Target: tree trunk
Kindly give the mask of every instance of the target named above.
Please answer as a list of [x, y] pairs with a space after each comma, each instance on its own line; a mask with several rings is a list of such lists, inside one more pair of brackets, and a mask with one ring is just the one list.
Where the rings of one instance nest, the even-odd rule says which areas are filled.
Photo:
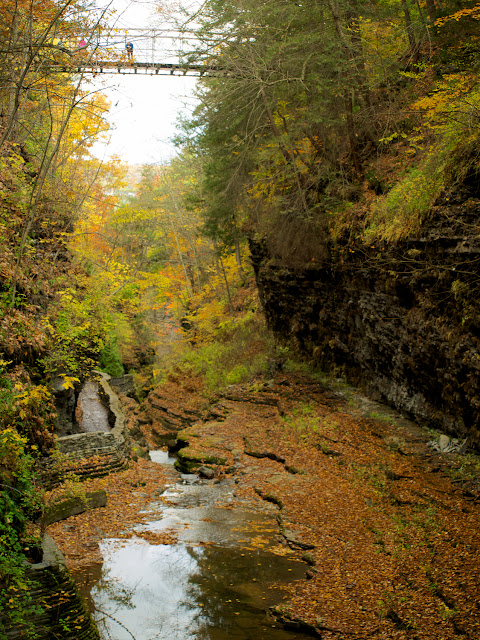
[[405, 18], [406, 30], [410, 46], [410, 54], [416, 59], [418, 51], [412, 24], [411, 15], [408, 7], [407, 0], [401, 0], [401, 3]]
[[346, 108], [347, 124], [347, 129], [353, 163], [357, 176], [361, 176], [362, 172], [361, 164], [359, 159], [357, 134], [355, 128], [353, 113], [353, 103], [351, 94], [347, 90], [345, 97]]
[[426, 0], [426, 4], [427, 10], [430, 20], [433, 24], [436, 18], [437, 8], [435, 4], [435, 0]]
[[[355, 85], [358, 84], [358, 78], [354, 77], [352, 82], [348, 77], [347, 73], [344, 73], [346, 87], [344, 97], [347, 126], [347, 134], [349, 139], [353, 165], [358, 176], [361, 176], [362, 171], [358, 153], [358, 142], [353, 113], [353, 108], [352, 89], [355, 93]], [[352, 62], [356, 68], [357, 64], [351, 42], [349, 42], [345, 34], [341, 20], [339, 7], [336, 0], [328, 0], [328, 4], [334, 21], [336, 32], [344, 52], [346, 62]], [[355, 70], [355, 76], [358, 76], [358, 70]], [[352, 88], [347, 86], [352, 83]], [[357, 19], [357, 31], [358, 29], [358, 17]], [[357, 35], [352, 37], [358, 38], [358, 32]]]
[[229, 306], [231, 314], [233, 315], [234, 311], [228, 280], [223, 261], [220, 255], [219, 256], [219, 260], [224, 278], [224, 279], [226, 286], [226, 290], [229, 303]]
[[235, 240], [235, 254], [238, 273], [240, 278], [242, 282], [242, 284], [245, 284], [246, 280], [245, 274], [242, 267], [241, 258], [240, 244], [239, 240], [238, 235], [236, 235]]
[[347, 25], [350, 33], [350, 40], [351, 46], [348, 53], [355, 67], [356, 71], [354, 78], [355, 84], [358, 88], [359, 95], [367, 107], [371, 106], [370, 90], [365, 82], [366, 74], [366, 67], [361, 36], [359, 14], [356, 5], [353, 1], [349, 7], [346, 17], [347, 21]]

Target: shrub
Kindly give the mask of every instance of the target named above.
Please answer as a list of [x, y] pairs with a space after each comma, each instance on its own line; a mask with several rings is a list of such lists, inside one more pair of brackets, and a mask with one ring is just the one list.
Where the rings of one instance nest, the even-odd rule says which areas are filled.
[[115, 335], [110, 334], [107, 338], [105, 345], [100, 354], [100, 369], [113, 377], [121, 377], [124, 373], [124, 369], [120, 353], [118, 346], [117, 339]]
[[[30, 594], [33, 584], [26, 575], [26, 562], [39, 545], [39, 538], [28, 530], [29, 521], [41, 508], [41, 495], [36, 485], [33, 470], [33, 459], [29, 451], [26, 438], [20, 436], [14, 428], [8, 427], [0, 431], [0, 610], [4, 615], [0, 619], [0, 637], [4, 632], [4, 622], [7, 618], [10, 625], [23, 627], [27, 622], [29, 615], [39, 610], [32, 602]], [[29, 638], [34, 635], [34, 630], [27, 627], [26, 633]], [[35, 445], [31, 445], [30, 450], [35, 449]]]
[[0, 359], [0, 429], [10, 427], [15, 428], [19, 434], [28, 438], [29, 444], [34, 446], [39, 452], [46, 453], [54, 446], [53, 435], [56, 416], [55, 408], [51, 392], [43, 385], [36, 385], [31, 382], [27, 372], [21, 367], [17, 367], [7, 374], [6, 367], [9, 363]]
[[440, 193], [443, 186], [442, 167], [437, 154], [432, 152], [419, 166], [410, 170], [404, 178], [385, 196], [379, 199], [372, 212], [372, 221], [365, 233], [367, 242], [378, 238], [389, 241], [396, 241], [409, 234], [417, 231], [428, 213], [434, 201]]
[[[160, 382], [163, 377], [170, 375], [191, 375], [198, 376], [203, 379], [206, 392], [210, 394], [214, 393], [228, 385], [245, 383], [265, 371], [268, 356], [271, 346], [262, 315], [251, 311], [244, 315], [231, 318], [220, 323], [210, 341], [192, 346], [187, 343], [183, 343], [178, 351], [170, 359], [169, 366], [164, 371], [156, 370], [156, 383]], [[176, 372], [169, 374], [169, 370]]]

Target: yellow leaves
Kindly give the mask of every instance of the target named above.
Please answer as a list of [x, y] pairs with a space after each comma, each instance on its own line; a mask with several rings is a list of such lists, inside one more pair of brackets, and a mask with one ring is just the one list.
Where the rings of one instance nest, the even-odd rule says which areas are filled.
[[72, 302], [75, 298], [75, 293], [72, 289], [68, 289], [63, 291], [59, 291], [58, 293], [62, 298], [65, 302]]
[[[404, 25], [399, 21], [389, 20], [381, 21], [377, 20], [373, 21], [361, 17], [359, 21], [362, 40], [362, 46], [365, 58], [365, 69], [367, 82], [371, 85], [377, 85], [388, 78], [389, 69], [397, 65], [399, 57], [403, 51], [405, 46], [405, 34]], [[383, 64], [378, 64], [380, 57]]]
[[379, 142], [388, 143], [399, 137], [403, 138], [407, 138], [407, 136], [404, 132], [398, 133], [399, 132], [395, 132], [390, 135], [391, 136], [384, 137], [379, 139]]
[[15, 429], [11, 427], [7, 427], [0, 432], [0, 443], [3, 444], [8, 443], [6, 442], [17, 444], [18, 446], [23, 445], [27, 443], [27, 439], [19, 435]]
[[19, 394], [15, 397], [15, 402], [27, 405], [32, 404], [30, 403], [38, 404], [46, 400], [51, 400], [51, 394], [47, 387], [43, 385], [37, 385], [39, 386], [32, 387], [23, 392]]
[[424, 73], [419, 71], [420, 72], [403, 71], [399, 71], [400, 76], [412, 79], [419, 79], [423, 77]]
[[[429, 129], [448, 134], [449, 130], [458, 128], [463, 119], [467, 123], [469, 119], [468, 115], [472, 110], [472, 105], [479, 105], [479, 96], [476, 86], [477, 78], [472, 75], [456, 73], [447, 75], [437, 82], [431, 91], [417, 100], [411, 105], [413, 109], [423, 112], [424, 123]], [[463, 114], [467, 114], [466, 120]]]
[[452, 14], [447, 16], [443, 16], [435, 20], [435, 27], [440, 28], [452, 21], [459, 22], [462, 18], [469, 17], [476, 20], [480, 19], [480, 3], [472, 7], [460, 9], [460, 10]]
[[288, 190], [297, 188], [297, 179], [299, 174], [307, 174], [316, 158], [316, 149], [308, 137], [292, 138], [287, 134], [280, 138], [269, 141], [261, 147], [258, 152], [256, 168], [250, 174], [253, 179], [247, 192], [253, 199], [262, 199], [271, 206], [282, 206], [282, 197]]
[[75, 382], [76, 383], [80, 383], [80, 379], [76, 377], [72, 377], [65, 374], [59, 374], [64, 378], [64, 382], [62, 384], [62, 388], [66, 390], [69, 389], [74, 389]]
[[0, 454], [1, 466], [0, 481], [6, 481], [11, 482], [21, 469], [23, 462], [25, 447], [27, 443], [27, 438], [20, 436], [16, 429], [8, 427], [0, 431]]

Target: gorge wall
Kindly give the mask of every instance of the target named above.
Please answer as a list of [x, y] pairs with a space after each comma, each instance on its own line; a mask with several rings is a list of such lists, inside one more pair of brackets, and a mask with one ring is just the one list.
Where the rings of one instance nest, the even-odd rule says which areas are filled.
[[480, 201], [465, 190], [438, 200], [419, 234], [396, 244], [366, 244], [355, 239], [330, 247], [328, 259], [319, 266], [312, 263], [303, 267], [285, 265], [261, 244], [250, 243], [257, 282], [268, 323], [278, 339], [294, 345], [324, 369], [341, 374], [374, 398], [388, 403], [426, 426], [461, 437], [469, 437], [469, 443], [478, 447], [480, 443]]
[[12, 622], [6, 615], [4, 619], [5, 612], [0, 611], [0, 623], [5, 632], [1, 636], [2, 640], [24, 640], [29, 637], [38, 640], [100, 640], [97, 627], [87, 610], [76, 586], [75, 582], [65, 566], [65, 560], [55, 543], [49, 536], [45, 534], [42, 547], [43, 555], [41, 562], [28, 566], [26, 575], [32, 582], [30, 593], [32, 604], [36, 607], [29, 616], [28, 623], [23, 625], [18, 622]]

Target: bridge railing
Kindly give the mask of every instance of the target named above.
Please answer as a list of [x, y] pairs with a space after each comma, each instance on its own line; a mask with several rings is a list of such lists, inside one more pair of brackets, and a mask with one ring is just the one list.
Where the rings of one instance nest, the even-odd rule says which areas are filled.
[[[59, 42], [61, 53], [55, 56], [53, 63], [64, 71], [103, 72], [136, 72], [140, 69], [148, 73], [166, 72], [172, 74], [177, 73], [201, 75], [210, 70], [201, 65], [189, 64], [185, 59], [184, 52], [192, 49], [194, 37], [158, 29], [142, 29], [138, 28], [129, 30], [111, 29], [107, 31], [96, 30], [84, 37], [79, 35], [63, 42]], [[127, 43], [131, 43], [131, 53], [127, 48]]]
[[95, 30], [87, 36], [83, 37], [79, 35], [77, 39], [71, 39], [63, 44], [65, 48], [71, 55], [76, 57], [117, 61], [131, 59], [126, 47], [127, 43], [131, 43], [133, 50], [132, 58], [141, 63], [156, 63], [161, 61], [168, 63], [180, 63], [184, 51], [190, 48], [192, 39], [178, 34], [159, 29], [138, 29], [125, 30], [113, 29], [106, 31]]

